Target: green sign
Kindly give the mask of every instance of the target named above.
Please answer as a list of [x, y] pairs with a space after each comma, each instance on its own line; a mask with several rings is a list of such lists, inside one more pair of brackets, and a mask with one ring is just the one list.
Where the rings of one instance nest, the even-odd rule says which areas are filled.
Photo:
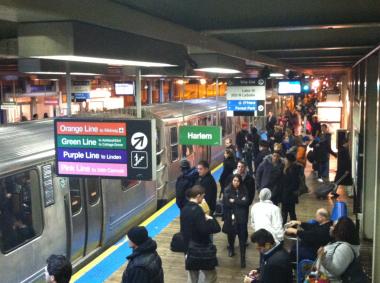
[[199, 145], [218, 146], [222, 145], [222, 128], [218, 126], [180, 126], [179, 131], [180, 140], [180, 144], [187, 145]]
[[72, 148], [93, 148], [114, 149], [126, 149], [126, 137], [121, 137], [89, 136], [81, 136], [61, 135], [57, 135], [57, 144], [59, 147]]

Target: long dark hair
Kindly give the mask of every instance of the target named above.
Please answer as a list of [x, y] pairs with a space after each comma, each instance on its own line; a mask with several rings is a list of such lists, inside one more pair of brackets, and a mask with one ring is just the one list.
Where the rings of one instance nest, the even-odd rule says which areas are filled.
[[233, 180], [236, 178], [238, 178], [240, 183], [238, 188], [239, 190], [241, 189], [243, 185], [243, 181], [241, 175], [239, 174], [234, 174], [231, 180], [231, 188], [234, 188], [233, 184]]
[[338, 220], [338, 221], [334, 228], [333, 232], [333, 236], [336, 241], [341, 241], [346, 242], [353, 245], [359, 245], [360, 242], [358, 234], [356, 228], [356, 226], [352, 220], [348, 217], [343, 217]]

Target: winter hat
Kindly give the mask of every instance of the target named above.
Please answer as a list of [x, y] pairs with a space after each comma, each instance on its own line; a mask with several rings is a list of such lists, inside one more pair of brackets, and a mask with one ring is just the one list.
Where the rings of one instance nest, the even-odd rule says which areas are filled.
[[147, 240], [149, 239], [148, 234], [148, 232], [146, 228], [142, 226], [137, 226], [132, 228], [128, 231], [127, 235], [130, 241], [137, 245], [138, 246], [142, 244]]
[[286, 156], [286, 160], [287, 159], [291, 162], [295, 162], [296, 160], [296, 158], [294, 154], [290, 153], [286, 153], [285, 158]]
[[266, 188], [264, 188], [260, 191], [259, 196], [260, 201], [264, 201], [272, 199], [271, 198], [271, 193], [270, 189]]
[[182, 159], [180, 162], [180, 167], [186, 169], [186, 168], [190, 168], [190, 164], [188, 160], [186, 159]]

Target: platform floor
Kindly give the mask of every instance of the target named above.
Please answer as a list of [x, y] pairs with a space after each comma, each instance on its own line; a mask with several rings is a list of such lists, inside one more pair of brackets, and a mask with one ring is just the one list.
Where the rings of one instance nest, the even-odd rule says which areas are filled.
[[[240, 256], [236, 247], [236, 255], [231, 258], [227, 256], [227, 236], [223, 233], [214, 234], [214, 242], [217, 246], [218, 252], [219, 267], [217, 269], [219, 283], [226, 283], [241, 282], [245, 274], [259, 265], [259, 254], [252, 243], [248, 246], [246, 254], [247, 266], [245, 269], [240, 268]], [[169, 283], [186, 282], [187, 278], [187, 274], [184, 267], [184, 257], [182, 253], [175, 253], [170, 250], [170, 242], [173, 234], [179, 231], [179, 219], [178, 217], [168, 225], [160, 234], [155, 237], [158, 245], [158, 252], [162, 258], [165, 277], [165, 282]], [[327, 207], [330, 211], [334, 203], [330, 200], [317, 200], [312, 193], [319, 184], [312, 175], [310, 166], [307, 166], [305, 174], [308, 187], [311, 193], [301, 196], [300, 201], [296, 208], [297, 218], [302, 221], [313, 218], [316, 210], [321, 207]], [[126, 265], [125, 264], [104, 282], [112, 283], [121, 282], [121, 277]], [[338, 191], [343, 196], [339, 199], [347, 201], [350, 215], [352, 213], [352, 200], [347, 198], [342, 189]], [[336, 160], [332, 159], [330, 164], [331, 168], [336, 168]], [[331, 169], [330, 176], [331, 181], [335, 176], [335, 170]], [[251, 227], [249, 227], [249, 234], [253, 233]], [[237, 238], [234, 246], [238, 246]]]

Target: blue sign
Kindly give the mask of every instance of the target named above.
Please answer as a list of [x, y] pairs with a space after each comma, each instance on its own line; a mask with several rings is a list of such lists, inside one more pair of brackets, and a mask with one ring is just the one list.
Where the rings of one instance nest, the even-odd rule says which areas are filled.
[[258, 105], [256, 100], [228, 100], [227, 103], [227, 111], [257, 111], [257, 107]]
[[73, 93], [73, 94], [75, 98], [76, 99], [80, 99], [85, 100], [90, 98], [90, 93]]

